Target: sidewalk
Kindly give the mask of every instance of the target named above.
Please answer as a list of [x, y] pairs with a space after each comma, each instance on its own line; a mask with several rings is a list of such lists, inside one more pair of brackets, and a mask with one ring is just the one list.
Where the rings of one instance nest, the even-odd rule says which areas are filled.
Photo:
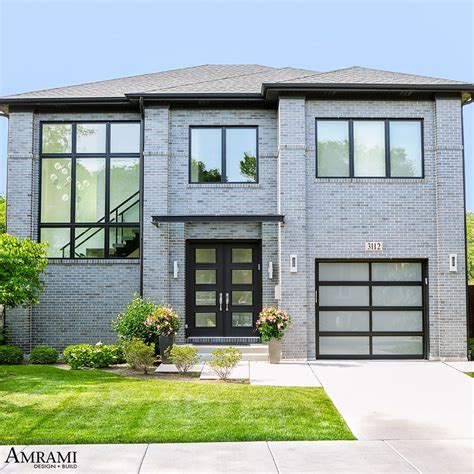
[[[181, 473], [185, 472], [218, 473], [235, 472], [284, 473], [306, 472], [319, 473], [467, 473], [474, 472], [473, 449], [473, 440], [456, 440], [360, 441], [276, 442], [216, 443], [111, 445], [43, 446], [17, 447], [17, 455], [22, 448], [27, 457], [34, 451], [59, 451], [64, 454], [71, 450], [76, 451], [77, 469], [50, 468], [44, 467], [35, 469], [34, 464], [0, 464], [0, 474], [37, 472], [47, 470], [56, 472], [93, 473]], [[0, 461], [4, 462], [11, 448], [7, 446], [0, 446]]]

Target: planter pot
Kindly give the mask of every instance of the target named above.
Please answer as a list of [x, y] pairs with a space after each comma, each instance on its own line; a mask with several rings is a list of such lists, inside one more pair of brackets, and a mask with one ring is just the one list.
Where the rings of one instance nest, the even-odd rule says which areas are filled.
[[160, 353], [162, 363], [170, 363], [170, 361], [166, 355], [167, 350], [171, 348], [174, 343], [174, 336], [159, 336], [159, 355]]
[[269, 358], [270, 364], [276, 364], [280, 363], [281, 359], [282, 349], [282, 339], [278, 340], [278, 339], [273, 338], [268, 342]]

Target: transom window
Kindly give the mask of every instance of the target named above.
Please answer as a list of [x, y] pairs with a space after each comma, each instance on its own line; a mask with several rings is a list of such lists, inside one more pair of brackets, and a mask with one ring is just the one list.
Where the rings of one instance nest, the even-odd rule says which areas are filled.
[[258, 142], [257, 127], [211, 127], [190, 127], [190, 183], [218, 183], [229, 182], [238, 183], [257, 182], [258, 171], [257, 154]]
[[379, 177], [400, 178], [419, 178], [423, 177], [422, 121], [418, 119], [373, 119], [316, 119], [316, 177], [363, 178]]
[[42, 122], [41, 127], [41, 170], [40, 241], [48, 243], [48, 258], [139, 258], [140, 172], [140, 122], [102, 122]]

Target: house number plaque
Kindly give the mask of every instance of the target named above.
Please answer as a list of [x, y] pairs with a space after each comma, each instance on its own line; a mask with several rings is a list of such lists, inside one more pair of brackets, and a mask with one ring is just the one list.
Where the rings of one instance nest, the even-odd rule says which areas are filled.
[[365, 251], [383, 251], [383, 242], [365, 242]]

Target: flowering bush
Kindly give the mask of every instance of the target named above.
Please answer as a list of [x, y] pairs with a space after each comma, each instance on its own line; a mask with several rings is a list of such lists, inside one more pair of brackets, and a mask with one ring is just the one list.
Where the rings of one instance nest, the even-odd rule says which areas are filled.
[[291, 317], [284, 311], [275, 307], [264, 307], [262, 310], [256, 323], [257, 330], [260, 332], [262, 340], [267, 343], [271, 338], [281, 339], [286, 329], [291, 323]]
[[145, 320], [144, 324], [151, 332], [157, 336], [174, 336], [179, 329], [180, 325], [178, 314], [169, 306], [158, 306]]

